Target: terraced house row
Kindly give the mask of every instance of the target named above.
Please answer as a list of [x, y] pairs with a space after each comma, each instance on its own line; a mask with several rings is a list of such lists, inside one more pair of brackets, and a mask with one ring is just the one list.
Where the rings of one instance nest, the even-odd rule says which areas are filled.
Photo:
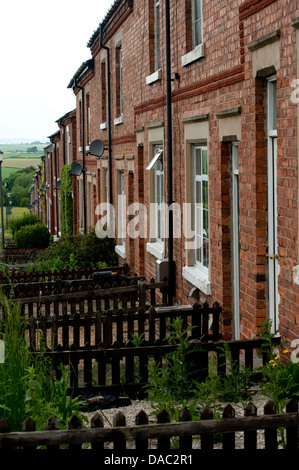
[[[42, 177], [36, 177], [36, 186], [43, 182], [46, 186], [43, 216], [54, 235], [61, 236], [60, 178], [64, 165], [71, 165], [71, 171], [74, 233], [88, 231], [90, 227], [114, 227], [119, 263], [129, 263], [131, 271], [157, 280], [169, 277], [171, 302], [185, 304], [195, 300], [219, 303], [223, 307], [222, 325], [225, 338], [252, 338], [266, 318], [271, 320], [273, 329], [289, 339], [299, 339], [298, 168], [299, 26], [298, 0], [116, 0], [87, 44], [91, 57], [78, 67], [67, 86], [76, 96], [76, 108], [57, 120], [58, 128], [45, 152], [41, 169]], [[113, 209], [106, 214], [103, 203], [109, 203]]]

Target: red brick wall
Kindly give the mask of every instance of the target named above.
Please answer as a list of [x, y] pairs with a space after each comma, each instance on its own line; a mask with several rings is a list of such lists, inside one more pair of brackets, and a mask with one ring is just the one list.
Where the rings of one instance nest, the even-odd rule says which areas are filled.
[[[200, 294], [200, 300], [217, 301], [223, 306], [223, 331], [228, 338], [233, 334], [232, 311], [231, 157], [228, 143], [219, 139], [220, 125], [217, 113], [228, 108], [241, 107], [240, 174], [240, 287], [241, 336], [250, 337], [258, 333], [260, 324], [268, 317], [267, 204], [267, 148], [265, 112], [265, 79], [254, 77], [252, 73], [252, 55], [247, 46], [252, 41], [280, 28], [280, 68], [277, 72], [278, 100], [278, 216], [280, 319], [281, 332], [289, 337], [298, 337], [298, 287], [293, 284], [292, 270], [298, 259], [297, 247], [298, 231], [297, 213], [298, 195], [297, 113], [296, 106], [290, 102], [290, 83], [296, 76], [296, 34], [290, 23], [296, 15], [297, 1], [252, 0], [244, 2], [237, 0], [228, 2], [212, 0], [203, 4], [203, 29], [204, 57], [183, 68], [180, 57], [190, 50], [190, 1], [171, 4], [171, 72], [179, 74], [179, 79], [172, 82], [173, 154], [173, 200], [181, 205], [185, 202], [186, 179], [184, 126], [181, 119], [201, 114], [208, 114], [210, 209], [210, 255], [211, 297]], [[123, 169], [125, 173], [127, 203], [133, 200], [149, 205], [149, 173], [145, 170], [149, 157], [148, 124], [164, 122], [164, 143], [166, 151], [166, 107], [164, 1], [161, 2], [161, 38], [162, 80], [146, 85], [146, 77], [152, 73], [152, 32], [153, 14], [150, 1], [135, 0], [132, 11], [123, 6], [105, 26], [104, 43], [111, 49], [111, 91], [116, 89], [117, 74], [114, 73], [117, 53], [115, 44], [121, 40], [123, 57], [123, 123], [116, 126], [113, 120], [119, 115], [116, 93], [111, 93], [113, 173], [113, 199], [117, 198], [116, 157], [123, 156]], [[105, 52], [99, 50], [97, 38], [91, 48], [94, 59], [94, 74], [89, 77], [84, 86], [90, 96], [91, 116], [91, 140], [101, 138], [108, 143], [108, 130], [101, 130], [103, 98], [101, 80], [103, 69], [101, 59], [105, 58]], [[146, 251], [146, 240], [128, 240], [126, 244], [127, 261], [133, 270], [149, 279], [156, 276], [156, 258]], [[176, 265], [176, 301], [181, 303], [194, 302], [188, 295], [193, 286], [183, 278], [182, 270], [186, 263], [183, 238], [174, 240], [174, 254]], [[105, 162], [89, 158], [87, 167], [92, 171], [101, 171]], [[128, 173], [133, 169], [126, 158], [134, 155], [134, 174]], [[80, 114], [77, 106], [77, 135], [80, 136]], [[78, 138], [76, 159], [82, 161], [78, 148], [80, 144]], [[102, 194], [98, 177], [96, 194]], [[165, 158], [165, 188], [167, 183], [167, 167]], [[77, 105], [81, 93], [77, 93]]]

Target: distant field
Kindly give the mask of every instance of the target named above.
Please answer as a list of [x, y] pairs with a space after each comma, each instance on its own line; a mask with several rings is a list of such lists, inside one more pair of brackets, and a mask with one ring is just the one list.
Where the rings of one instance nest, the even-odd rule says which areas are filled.
[[10, 175], [15, 172], [18, 171], [18, 168], [4, 167], [2, 167], [2, 178], [5, 179], [9, 178]]
[[4, 158], [3, 164], [3, 168], [11, 168], [20, 169], [32, 166], [36, 168], [41, 163], [41, 159], [40, 156], [38, 157], [33, 157], [35, 158], [30, 157], [22, 158]]
[[[10, 174], [14, 171], [28, 167], [33, 166], [35, 169], [41, 162], [41, 157], [44, 153], [44, 149], [46, 146], [46, 144], [38, 144], [33, 143], [29, 144], [0, 144], [0, 149], [3, 153], [3, 157], [4, 157], [2, 165], [3, 174], [3, 178], [8, 178]], [[32, 147], [36, 147], [38, 151], [34, 152], [27, 152], [27, 149], [32, 149]]]
[[[26, 214], [29, 213], [29, 209], [25, 207], [12, 207], [12, 214], [8, 216], [8, 222], [13, 218], [17, 218], [22, 217], [26, 212]], [[4, 227], [6, 227], [6, 208], [4, 205], [3, 210], [3, 215], [4, 223]], [[1, 232], [1, 214], [0, 212], [0, 234]]]

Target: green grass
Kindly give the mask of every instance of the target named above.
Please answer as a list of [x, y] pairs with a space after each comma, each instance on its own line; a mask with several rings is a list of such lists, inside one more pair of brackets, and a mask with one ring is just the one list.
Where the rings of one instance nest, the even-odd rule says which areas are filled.
[[14, 173], [19, 170], [18, 168], [4, 167], [2, 167], [2, 178], [4, 179], [8, 179], [12, 173]]

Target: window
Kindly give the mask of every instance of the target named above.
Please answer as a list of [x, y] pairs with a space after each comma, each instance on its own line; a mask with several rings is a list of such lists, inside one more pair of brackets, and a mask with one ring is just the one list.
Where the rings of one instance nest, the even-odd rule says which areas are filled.
[[86, 95], [86, 99], [87, 117], [87, 130], [88, 146], [91, 142], [91, 116], [90, 103], [90, 99], [89, 94]]
[[165, 249], [164, 245], [165, 233], [165, 217], [166, 211], [165, 207], [164, 184], [163, 149], [161, 145], [152, 145], [152, 155], [153, 157], [146, 169], [150, 172], [150, 234], [149, 236], [150, 240], [147, 244], [147, 251], [157, 258], [162, 260], [165, 256]]
[[186, 13], [186, 54], [182, 56], [182, 66], [187, 66], [195, 61], [204, 57], [203, 30], [202, 0], [186, 0], [185, 15]]
[[123, 114], [123, 93], [122, 72], [122, 48], [121, 46], [116, 48], [116, 105], [117, 107], [116, 112], [119, 117]]
[[192, 0], [192, 13], [193, 45], [193, 49], [197, 46], [202, 43], [202, 0]]
[[107, 119], [107, 102], [106, 95], [107, 97], [106, 86], [106, 64], [103, 60], [103, 62], [101, 62], [101, 93], [102, 101], [101, 99], [102, 118], [102, 122], [103, 124], [106, 123]]
[[125, 245], [126, 237], [126, 212], [125, 191], [125, 183], [124, 172], [122, 171], [120, 172], [119, 173], [119, 199], [118, 197], [119, 205], [119, 215], [118, 213], [119, 221], [119, 238], [121, 242], [122, 245]]
[[155, 47], [155, 71], [159, 70], [161, 66], [160, 59], [160, 0], [154, 0], [154, 27]]
[[165, 221], [164, 198], [164, 175], [163, 162], [162, 158], [159, 158], [155, 166], [155, 201], [157, 205], [156, 225], [157, 231], [157, 241], [163, 242], [164, 237], [165, 225]]
[[201, 268], [208, 269], [209, 263], [209, 213], [208, 190], [208, 170], [207, 147], [198, 146], [194, 146], [193, 155], [194, 186], [193, 191], [193, 204], [194, 210], [193, 217], [194, 223], [195, 243], [194, 256], [195, 264]]

